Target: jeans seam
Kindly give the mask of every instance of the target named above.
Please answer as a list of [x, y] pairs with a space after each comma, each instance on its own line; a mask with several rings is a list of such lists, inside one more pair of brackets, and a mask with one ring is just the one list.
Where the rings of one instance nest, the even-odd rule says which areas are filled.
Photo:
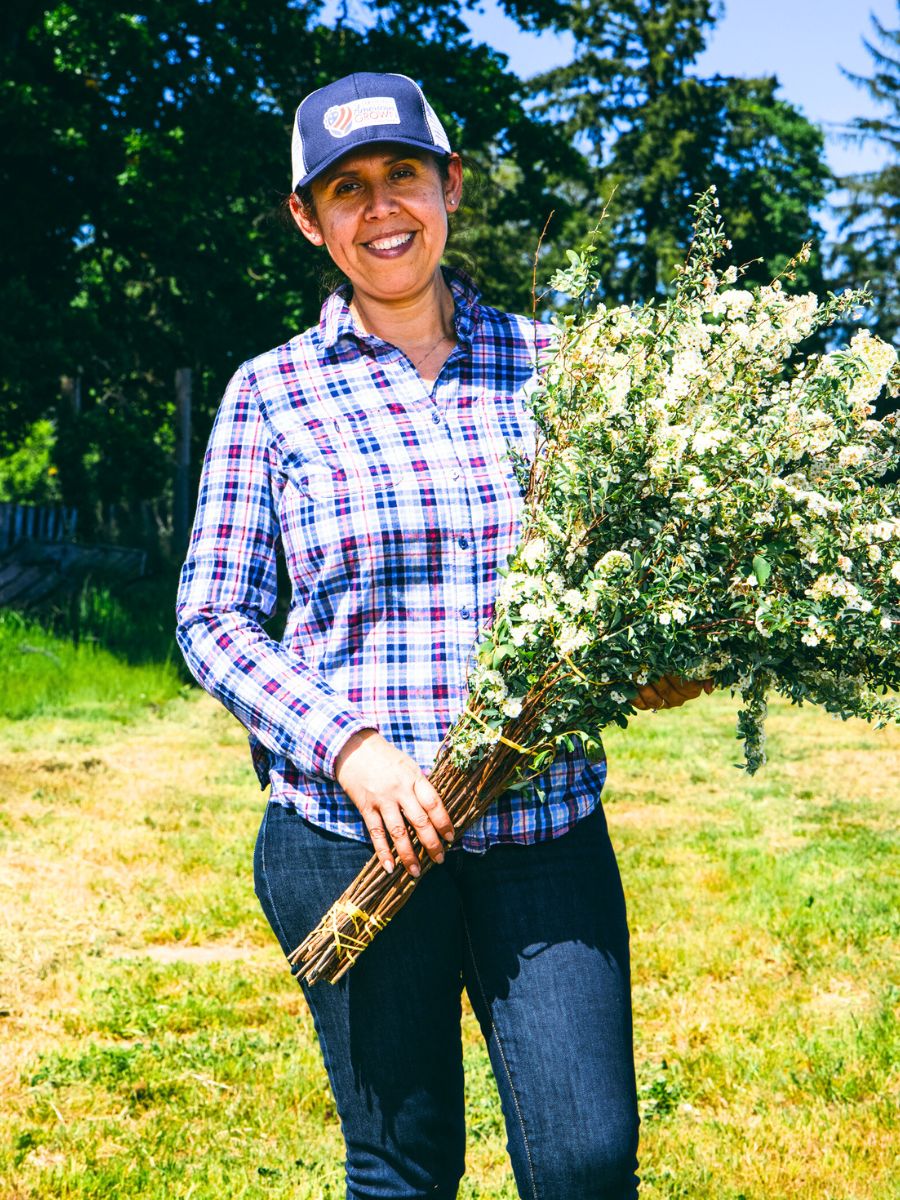
[[476, 981], [485, 1010], [489, 1016], [491, 1032], [494, 1038], [510, 1090], [524, 1143], [531, 1184], [532, 1200], [538, 1200], [538, 1196], [533, 1163], [523, 1116], [507, 1059], [497, 1027], [493, 1019], [492, 1011], [488, 1002], [477, 964], [467, 921], [464, 913], [461, 913], [462, 920]]
[[269, 881], [266, 865], [266, 841], [268, 818], [270, 809], [267, 805], [260, 834], [260, 871], [266, 894], [273, 915], [278, 925], [278, 931], [279, 939], [283, 946], [287, 944], [286, 932], [276, 906]]

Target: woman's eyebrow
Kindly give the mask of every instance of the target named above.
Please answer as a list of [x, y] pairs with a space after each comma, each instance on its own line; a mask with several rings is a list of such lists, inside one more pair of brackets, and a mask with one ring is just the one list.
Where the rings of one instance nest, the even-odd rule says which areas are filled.
[[[358, 178], [361, 172], [359, 168], [347, 167], [336, 167], [331, 170], [324, 172], [321, 178], [323, 185], [327, 186], [337, 179], [344, 177], [353, 178]], [[421, 161], [421, 156], [414, 152], [385, 156], [381, 161], [381, 166], [390, 167], [399, 162]]]

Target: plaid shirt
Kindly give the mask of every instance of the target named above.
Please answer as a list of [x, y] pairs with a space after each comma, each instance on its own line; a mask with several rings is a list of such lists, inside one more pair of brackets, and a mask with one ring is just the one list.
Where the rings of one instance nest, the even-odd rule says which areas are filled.
[[[248, 728], [256, 772], [274, 801], [297, 808], [306, 819], [337, 834], [368, 841], [368, 832], [357, 810], [333, 778], [335, 758], [353, 732], [374, 727], [428, 771], [446, 731], [465, 704], [467, 664], [481, 628], [490, 622], [499, 575], [517, 541], [522, 498], [506, 448], [533, 451], [535, 430], [523, 401], [534, 384], [536, 356], [547, 343], [549, 329], [484, 306], [467, 277], [448, 270], [458, 342], [430, 393], [403, 352], [356, 327], [342, 290], [325, 300], [319, 325], [247, 363], [233, 377], [218, 411], [204, 461], [194, 528], [178, 594], [178, 640], [193, 675]], [[598, 805], [606, 763], [588, 764], [580, 749], [560, 756], [531, 787], [506, 793], [463, 835], [462, 848], [481, 852], [493, 843], [538, 841], [560, 835]], [[276, 550], [280, 542], [294, 591], [283, 639], [274, 641], [262, 627], [276, 599]]]

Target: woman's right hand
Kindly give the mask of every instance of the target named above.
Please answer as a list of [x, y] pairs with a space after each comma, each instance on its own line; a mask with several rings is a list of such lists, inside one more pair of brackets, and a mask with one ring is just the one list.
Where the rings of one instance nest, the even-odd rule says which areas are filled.
[[334, 774], [337, 781], [363, 817], [379, 860], [387, 873], [394, 870], [393, 845], [400, 860], [413, 877], [421, 873], [415, 850], [410, 839], [408, 826], [412, 827], [432, 860], [438, 864], [444, 860], [443, 842], [452, 842], [455, 832], [440, 797], [416, 762], [386, 740], [376, 730], [369, 729], [354, 732], [335, 759]]

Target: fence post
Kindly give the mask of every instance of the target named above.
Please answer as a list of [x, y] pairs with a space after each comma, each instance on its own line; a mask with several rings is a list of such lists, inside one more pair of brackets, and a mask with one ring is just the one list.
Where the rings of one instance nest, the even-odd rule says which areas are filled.
[[189, 529], [189, 479], [191, 424], [192, 368], [178, 368], [175, 375], [176, 409], [174, 500], [173, 507], [173, 549], [179, 554], [187, 545]]

